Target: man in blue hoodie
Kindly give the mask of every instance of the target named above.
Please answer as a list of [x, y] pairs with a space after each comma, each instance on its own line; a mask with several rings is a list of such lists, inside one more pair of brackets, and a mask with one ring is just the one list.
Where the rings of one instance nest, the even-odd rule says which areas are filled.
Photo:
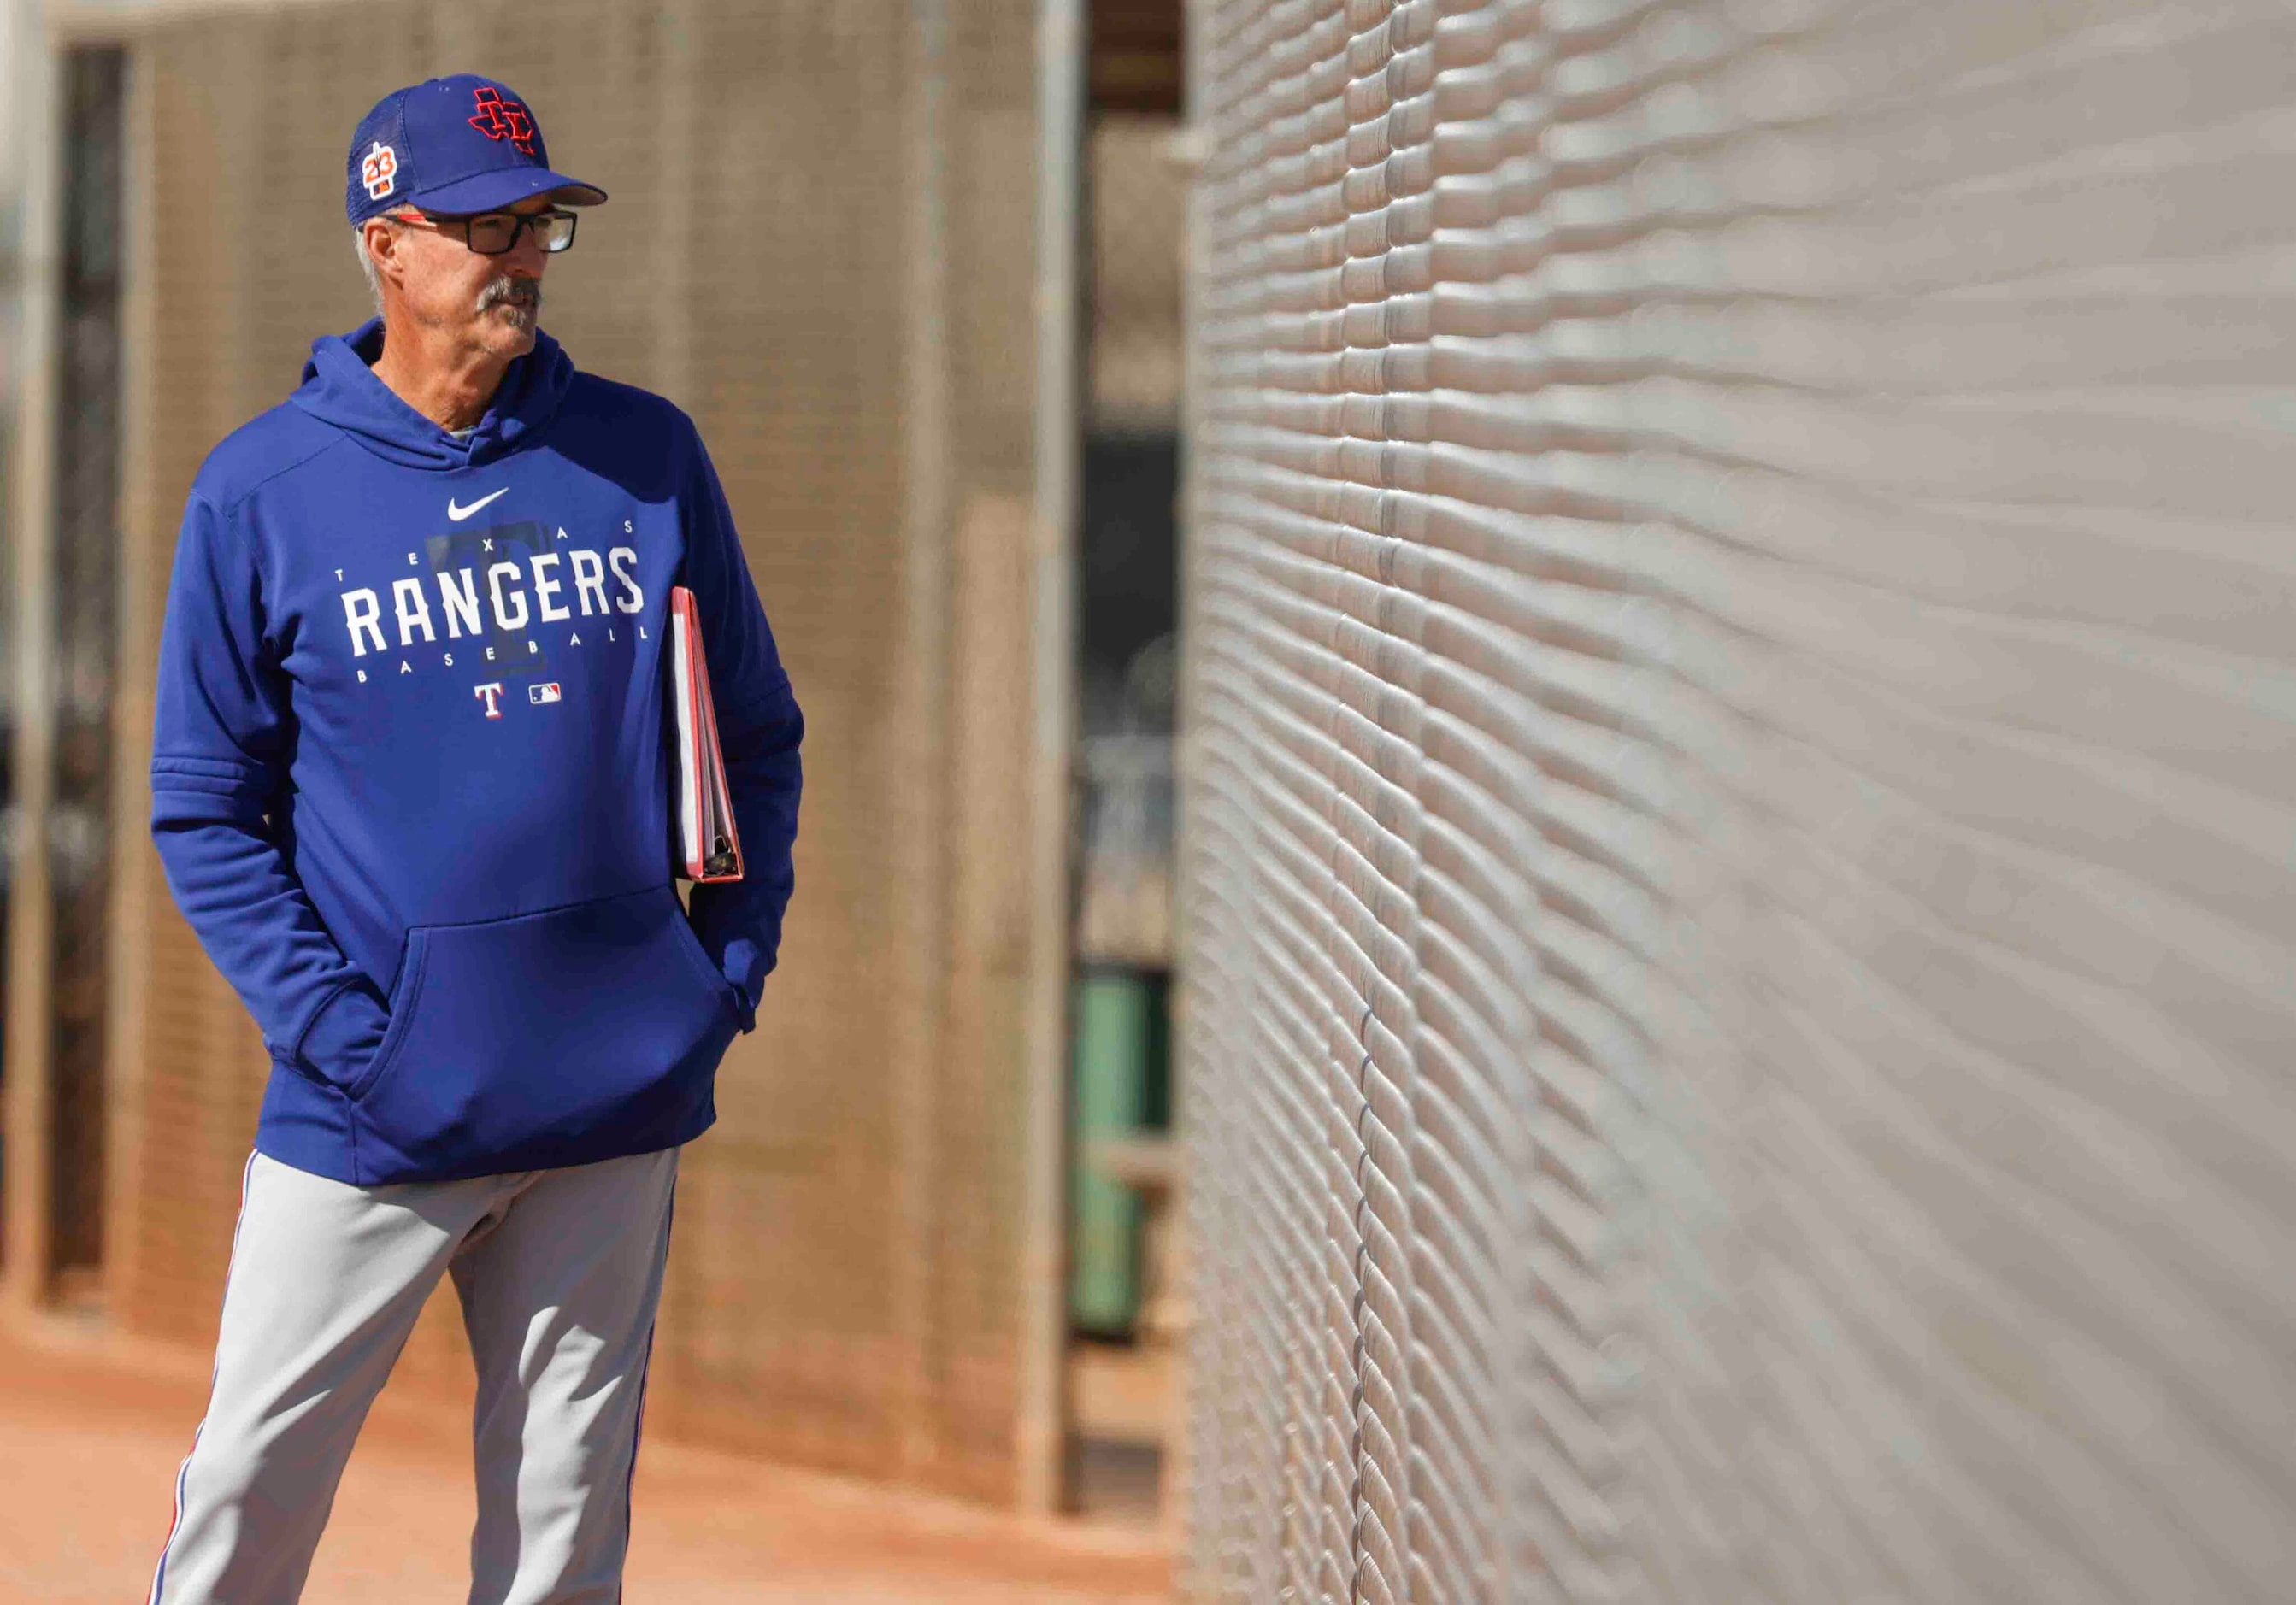
[[[646, 1363], [663, 1270], [677, 1151], [713, 1122], [712, 1079], [730, 1039], [750, 1028], [791, 890], [801, 722], [713, 470], [690, 420], [662, 398], [580, 373], [537, 323], [544, 267], [603, 192], [554, 171], [529, 108], [500, 82], [459, 75], [393, 93], [362, 121], [349, 151], [347, 208], [382, 316], [348, 336], [317, 340], [299, 390], [216, 448], [190, 491], [160, 644], [152, 768], [154, 838], [177, 903], [258, 1024], [273, 1060], [226, 1285], [209, 1411], [176, 1483], [176, 1519], [153, 1581], [153, 1605], [283, 1605], [298, 1598], [352, 1442], [430, 1290], [452, 1274], [478, 1369], [473, 1599], [520, 1605], [618, 1598]], [[674, 890], [664, 635], [670, 588], [694, 593], [747, 875], [693, 888], [690, 916]]]

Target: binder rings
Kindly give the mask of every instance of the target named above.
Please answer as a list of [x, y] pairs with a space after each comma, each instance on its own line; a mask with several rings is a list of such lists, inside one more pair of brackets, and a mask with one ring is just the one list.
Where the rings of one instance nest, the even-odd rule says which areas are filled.
[[676, 743], [674, 782], [680, 875], [696, 883], [739, 880], [744, 871], [722, 755], [695, 598], [689, 587], [673, 585], [669, 593], [670, 681]]

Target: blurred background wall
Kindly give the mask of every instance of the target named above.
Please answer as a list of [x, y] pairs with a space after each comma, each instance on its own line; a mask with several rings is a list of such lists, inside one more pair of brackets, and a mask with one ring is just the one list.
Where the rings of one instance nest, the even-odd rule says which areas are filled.
[[[35, 180], [48, 166], [46, 74], [51, 61], [36, 12], [27, 5], [0, 5], [0, 591], [12, 600], [17, 595], [15, 552], [20, 532], [39, 518], [33, 492], [46, 478], [29, 470], [49, 454], [39, 422], [45, 417], [32, 377], [45, 366], [35, 356], [45, 348], [45, 314], [52, 301], [35, 242], [49, 232], [34, 225], [43, 198], [35, 193]], [[0, 765], [6, 770], [0, 805], [0, 929], [4, 929], [16, 879], [20, 842], [15, 736], [21, 695], [17, 609], [0, 605]], [[7, 966], [0, 963], [0, 1020], [6, 1014]], [[0, 1174], [4, 1172], [6, 1142], [0, 1134]], [[5, 1052], [0, 1049], [0, 1088], [4, 1088]]]
[[1792, 1602], [2286, 1601], [2296, 1560], [2296, 401], [2295, 20], [2278, 0], [1205, 0], [1190, 30], [1205, 168], [1195, 193], [1181, 1040], [1196, 1258], [1188, 1571], [1202, 1599]]
[[[0, 1222], [9, 1299], [192, 1348], [209, 1339], [265, 1059], [251, 1026], [170, 905], [144, 828], [153, 651], [181, 497], [211, 444], [292, 388], [309, 340], [367, 315], [339, 205], [343, 130], [381, 93], [434, 72], [479, 67], [529, 94], [565, 162], [587, 163], [615, 197], [551, 278], [546, 323], [584, 366], [664, 392], [695, 415], [715, 457], [810, 724], [797, 902], [759, 1027], [727, 1059], [717, 1130], [688, 1159], [652, 1397], [664, 1430], [754, 1453], [1045, 1508], [1152, 1511], [1160, 1500], [1181, 1332], [1168, 1052], [1183, 207], [1180, 0], [920, 0], [810, 10], [699, 0], [364, 6], [325, 0], [16, 0], [6, 7], [9, 140], [0, 177], [12, 439], [7, 562], [10, 952]], [[466, 1370], [458, 1320], [443, 1297], [426, 1314], [395, 1385], [449, 1392]]]
[[[666, 393], [694, 415], [716, 460], [811, 727], [797, 901], [758, 1027], [726, 1060], [718, 1129], [689, 1156], [651, 1398], [657, 1422], [686, 1437], [1009, 1502], [1057, 1503], [1065, 1469], [1062, 1090], [1069, 924], [1070, 553], [1077, 470], [1075, 287], [1038, 293], [1046, 216], [1054, 266], [1078, 272], [1078, 203], [1042, 201], [1048, 159], [1073, 192], [1078, 160], [1046, 138], [1036, 11], [1022, 0], [763, 8], [726, 0], [586, 0], [570, 4], [52, 6], [9, 12], [55, 78], [43, 134], [58, 260], [35, 301], [58, 332], [36, 348], [32, 406], [53, 429], [19, 478], [16, 611], [43, 639], [19, 651], [14, 682], [37, 710], [16, 731], [38, 781], [14, 929], [8, 1069], [7, 1269], [19, 1300], [88, 1308], [129, 1333], [198, 1345], [210, 1336], [266, 1058], [251, 1025], [172, 906], [144, 828], [153, 658], [176, 519], [193, 471], [213, 442], [291, 389], [310, 339], [368, 315], [340, 207], [344, 131], [380, 94], [434, 72], [481, 68], [527, 93], [566, 163], [587, 166], [615, 198], [551, 279], [546, 323], [584, 366]], [[406, 1386], [450, 1380], [463, 1340], [444, 1298], [431, 1308], [401, 1369]], [[1080, 147], [1080, 60], [1051, 86], [1068, 147]]]

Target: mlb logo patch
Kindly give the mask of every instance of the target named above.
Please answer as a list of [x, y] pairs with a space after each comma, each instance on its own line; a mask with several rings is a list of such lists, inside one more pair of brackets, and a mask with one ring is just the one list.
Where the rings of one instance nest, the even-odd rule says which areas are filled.
[[537, 705], [559, 702], [562, 699], [561, 685], [557, 683], [541, 683], [529, 685], [529, 701]]
[[361, 179], [370, 199], [376, 200], [384, 198], [394, 192], [398, 164], [394, 148], [378, 142], [372, 144], [361, 162]]

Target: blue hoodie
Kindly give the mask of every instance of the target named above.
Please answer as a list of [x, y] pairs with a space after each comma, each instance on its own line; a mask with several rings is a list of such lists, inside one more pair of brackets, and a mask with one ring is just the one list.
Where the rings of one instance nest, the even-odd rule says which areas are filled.
[[[733, 1036], [750, 1028], [791, 889], [802, 724], [714, 472], [690, 419], [662, 398], [579, 373], [548, 335], [510, 367], [481, 424], [459, 439], [408, 407], [371, 373], [381, 332], [375, 323], [316, 344], [299, 390], [219, 445], [194, 480], [179, 538], [160, 651], [152, 767], [154, 839], [176, 900], [258, 1024], [273, 1060], [256, 1146], [284, 1164], [357, 1184], [441, 1179], [584, 1163], [685, 1142], [712, 1123], [714, 1072]], [[747, 872], [742, 881], [694, 888], [690, 921], [674, 890], [663, 635], [670, 585], [695, 592]]]

